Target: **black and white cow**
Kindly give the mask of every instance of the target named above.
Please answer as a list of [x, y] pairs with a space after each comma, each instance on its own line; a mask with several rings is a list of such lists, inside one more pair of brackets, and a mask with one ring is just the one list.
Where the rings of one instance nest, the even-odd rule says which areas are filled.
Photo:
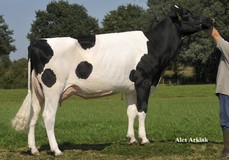
[[54, 127], [57, 108], [59, 103], [68, 97], [73, 94], [86, 98], [98, 97], [113, 94], [119, 92], [125, 93], [127, 101], [128, 129], [127, 134], [130, 143], [136, 142], [133, 125], [136, 115], [139, 119], [139, 130], [138, 134], [141, 144], [150, 143], [146, 136], [145, 127], [145, 119], [147, 111], [149, 94], [157, 86], [162, 73], [170, 61], [176, 54], [183, 37], [205, 29], [209, 29], [212, 24], [212, 19], [203, 17], [192, 13], [186, 9], [176, 5], [171, 7], [171, 12], [157, 25], [146, 32], [138, 31], [134, 31], [118, 33], [102, 34], [91, 37], [77, 39], [68, 37], [58, 38], [48, 38], [40, 39], [31, 43], [29, 47], [29, 61], [28, 72], [29, 76], [28, 83], [28, 94], [16, 116], [12, 121], [13, 127], [17, 130], [22, 130], [29, 124], [28, 144], [31, 149], [32, 154], [37, 154], [38, 150], [35, 145], [35, 127], [41, 107], [44, 106], [43, 117], [51, 149], [57, 156], [63, 153], [59, 150], [54, 133]]

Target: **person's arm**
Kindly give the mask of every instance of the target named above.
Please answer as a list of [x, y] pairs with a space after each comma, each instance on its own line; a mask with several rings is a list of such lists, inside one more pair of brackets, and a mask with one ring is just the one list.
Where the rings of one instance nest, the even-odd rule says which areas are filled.
[[214, 40], [217, 45], [217, 49], [218, 47], [222, 53], [229, 62], [229, 42], [223, 39], [218, 31], [213, 27], [212, 32], [211, 34]]

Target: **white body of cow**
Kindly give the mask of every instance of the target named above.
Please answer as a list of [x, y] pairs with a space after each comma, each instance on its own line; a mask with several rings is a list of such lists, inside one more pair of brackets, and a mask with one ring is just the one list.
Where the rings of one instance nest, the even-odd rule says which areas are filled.
[[[111, 93], [122, 92], [128, 93], [134, 91], [134, 83], [129, 80], [129, 77], [131, 70], [135, 69], [137, 64], [142, 56], [147, 53], [147, 46], [146, 44], [148, 40], [145, 36], [142, 31], [134, 31], [132, 32], [116, 33], [97, 35], [95, 45], [91, 48], [86, 50], [82, 48], [76, 39], [70, 38], [52, 38], [47, 40], [54, 52], [53, 58], [51, 58], [50, 62], [44, 68], [51, 68], [57, 76], [58, 81], [64, 85], [64, 92], [71, 87], [76, 85], [79, 90], [75, 93], [85, 98], [90, 97], [98, 96]], [[92, 72], [87, 79], [81, 79], [76, 77], [75, 70], [78, 64], [83, 61], [86, 61], [92, 64], [93, 68]]]

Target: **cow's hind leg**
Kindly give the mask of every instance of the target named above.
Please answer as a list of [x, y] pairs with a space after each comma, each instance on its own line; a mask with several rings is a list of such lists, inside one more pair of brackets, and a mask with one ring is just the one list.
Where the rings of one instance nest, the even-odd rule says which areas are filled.
[[32, 88], [32, 94], [31, 101], [32, 99], [31, 103], [32, 107], [31, 113], [32, 111], [29, 124], [28, 142], [28, 146], [31, 150], [31, 153], [34, 155], [39, 154], [39, 152], [35, 144], [35, 127], [41, 107], [43, 104], [43, 99], [41, 98], [39, 99], [37, 94], [36, 93], [35, 88]]
[[59, 103], [59, 99], [61, 91], [54, 88], [50, 88], [52, 89], [47, 89], [47, 92], [43, 92], [45, 93], [45, 105], [44, 110], [42, 115], [44, 120], [45, 125], [48, 138], [50, 146], [50, 149], [53, 153], [54, 151], [55, 156], [63, 155], [59, 148], [55, 137], [54, 129], [56, 114]]
[[31, 153], [34, 155], [39, 154], [39, 152], [35, 144], [35, 127], [38, 117], [38, 115], [40, 111], [40, 105], [37, 103], [38, 102], [33, 99], [35, 98], [32, 98], [32, 108], [31, 119], [29, 125], [28, 141], [28, 146], [31, 150]]
[[134, 121], [137, 115], [136, 99], [136, 94], [134, 93], [128, 93], [130, 94], [126, 94], [127, 106], [128, 123], [128, 127], [127, 136], [129, 143], [132, 144], [136, 142], [135, 136], [134, 133]]

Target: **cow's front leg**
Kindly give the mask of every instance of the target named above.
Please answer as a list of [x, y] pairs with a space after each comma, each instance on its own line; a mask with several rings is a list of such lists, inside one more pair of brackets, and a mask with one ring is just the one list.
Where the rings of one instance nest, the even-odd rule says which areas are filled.
[[135, 86], [136, 91], [137, 95], [137, 105], [138, 115], [137, 113], [139, 120], [139, 139], [141, 144], [145, 144], [150, 142], [149, 141], [146, 136], [145, 125], [145, 120], [148, 107], [148, 101], [151, 87], [150, 85], [150, 81], [146, 79], [147, 80], [143, 80], [142, 83], [139, 84]]
[[134, 93], [128, 93], [130, 94], [126, 94], [127, 106], [128, 123], [128, 129], [126, 137], [127, 137], [129, 145], [130, 144], [132, 144], [136, 142], [134, 131], [134, 122], [138, 112], [137, 110], [136, 103], [136, 94]]
[[139, 124], [139, 131], [138, 132], [139, 136], [139, 140], [142, 145], [145, 144], [150, 143], [146, 136], [145, 125], [145, 121], [146, 113], [144, 112], [138, 112]]

